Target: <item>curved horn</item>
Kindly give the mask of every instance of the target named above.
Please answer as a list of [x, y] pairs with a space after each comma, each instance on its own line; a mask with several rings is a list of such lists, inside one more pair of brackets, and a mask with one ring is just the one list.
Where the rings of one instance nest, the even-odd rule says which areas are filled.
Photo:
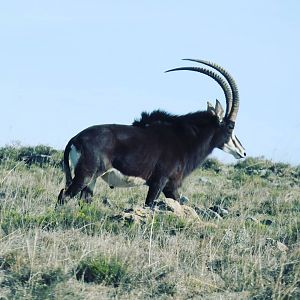
[[235, 81], [231, 75], [225, 69], [218, 65], [218, 64], [203, 60], [193, 59], [184, 59], [182, 60], [192, 61], [204, 64], [213, 68], [218, 71], [225, 77], [229, 84], [232, 92], [232, 101], [229, 101], [229, 105], [226, 107], [226, 111], [225, 115], [230, 121], [235, 122], [237, 115], [237, 114], [239, 107], [239, 94], [236, 82]]
[[199, 72], [204, 74], [214, 79], [221, 87], [222, 88], [225, 95], [226, 103], [226, 114], [227, 112], [229, 104], [232, 102], [232, 97], [230, 89], [226, 81], [220, 76], [214, 72], [210, 70], [204, 68], [198, 67], [178, 67], [180, 68], [171, 69], [164, 72], [168, 72], [181, 70], [185, 70]]

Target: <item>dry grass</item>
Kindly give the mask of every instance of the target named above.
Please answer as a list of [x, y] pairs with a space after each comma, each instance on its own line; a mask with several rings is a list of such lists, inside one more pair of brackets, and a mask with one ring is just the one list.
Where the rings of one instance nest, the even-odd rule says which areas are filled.
[[[111, 190], [98, 180], [94, 202], [90, 205], [79, 206], [75, 200], [58, 210], [54, 210], [57, 195], [63, 183], [63, 172], [56, 166], [27, 166], [22, 162], [12, 171], [12, 163], [3, 162], [0, 166], [0, 215], [0, 299], [175, 299], [295, 299], [300, 297], [299, 283], [300, 263], [299, 235], [300, 185], [300, 171], [284, 164], [274, 164], [261, 159], [251, 159], [237, 166], [225, 166], [216, 163], [205, 169], [200, 169], [187, 179], [181, 192], [190, 199], [189, 205], [200, 207], [219, 205], [228, 209], [229, 213], [226, 218], [202, 223], [168, 215], [157, 214], [143, 225], [122, 223], [111, 218], [125, 208], [143, 205], [147, 188], [119, 189]], [[111, 200], [112, 207], [103, 206], [102, 199], [105, 195]]]

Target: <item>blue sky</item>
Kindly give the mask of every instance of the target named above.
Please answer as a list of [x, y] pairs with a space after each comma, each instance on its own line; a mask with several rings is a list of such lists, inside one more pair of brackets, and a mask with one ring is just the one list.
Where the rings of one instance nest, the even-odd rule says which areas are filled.
[[[228, 69], [238, 83], [241, 101], [236, 128], [236, 132], [250, 156], [262, 156], [273, 160], [300, 164], [300, 107], [299, 90], [300, 68], [300, 2], [295, 0], [281, 1], [232, 1], [93, 1], [89, 0], [41, 1], [1, 1], [0, 6], [0, 81], [1, 125], [0, 147], [18, 140], [25, 145], [45, 144], [62, 149], [70, 138], [81, 130], [91, 125], [106, 123], [118, 123], [129, 124], [145, 110], [149, 111], [159, 108], [178, 114], [206, 109], [206, 100], [214, 102], [217, 97], [224, 104], [223, 92], [212, 79], [192, 72], [163, 73], [167, 69], [194, 64], [180, 60], [184, 58], [199, 58], [216, 62]], [[228, 155], [216, 150], [213, 155], [225, 161], [231, 161]]]

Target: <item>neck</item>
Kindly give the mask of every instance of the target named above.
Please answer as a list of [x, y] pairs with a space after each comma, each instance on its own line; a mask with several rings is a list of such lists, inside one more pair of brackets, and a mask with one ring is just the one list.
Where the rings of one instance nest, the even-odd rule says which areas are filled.
[[193, 132], [197, 132], [192, 139], [189, 139], [189, 144], [187, 145], [188, 149], [186, 149], [185, 154], [185, 169], [184, 173], [186, 177], [188, 175], [198, 167], [213, 150], [215, 148], [218, 146], [217, 143], [218, 138], [215, 138], [219, 135], [220, 128], [212, 124], [208, 125], [204, 126], [198, 127]]

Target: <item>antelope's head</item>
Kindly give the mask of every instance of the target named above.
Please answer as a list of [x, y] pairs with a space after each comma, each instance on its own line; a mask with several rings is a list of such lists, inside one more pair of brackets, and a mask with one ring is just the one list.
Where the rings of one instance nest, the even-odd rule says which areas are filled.
[[217, 116], [218, 119], [220, 124], [224, 129], [224, 142], [221, 142], [221, 144], [218, 148], [229, 154], [233, 155], [236, 159], [238, 159], [246, 157], [246, 153], [244, 148], [234, 132], [234, 124], [229, 125], [230, 123], [224, 115], [224, 110], [221, 104], [217, 99], [216, 101], [215, 108], [209, 101], [207, 104], [207, 111], [211, 113], [213, 115]]
[[182, 70], [186, 70], [199, 72], [207, 75], [214, 79], [221, 87], [225, 95], [226, 103], [226, 110], [224, 115], [224, 110], [220, 102], [217, 99], [215, 107], [210, 103], [208, 101], [207, 111], [216, 116], [217, 116], [221, 130], [220, 134], [218, 136], [218, 141], [216, 147], [233, 156], [238, 159], [246, 157], [246, 153], [244, 148], [239, 140], [234, 133], [235, 123], [239, 107], [239, 95], [237, 85], [233, 78], [225, 69], [218, 65], [204, 60], [188, 59], [183, 59], [186, 60], [196, 62], [206, 65], [218, 71], [222, 76], [208, 69], [200, 67], [183, 67], [170, 70], [168, 71]]

